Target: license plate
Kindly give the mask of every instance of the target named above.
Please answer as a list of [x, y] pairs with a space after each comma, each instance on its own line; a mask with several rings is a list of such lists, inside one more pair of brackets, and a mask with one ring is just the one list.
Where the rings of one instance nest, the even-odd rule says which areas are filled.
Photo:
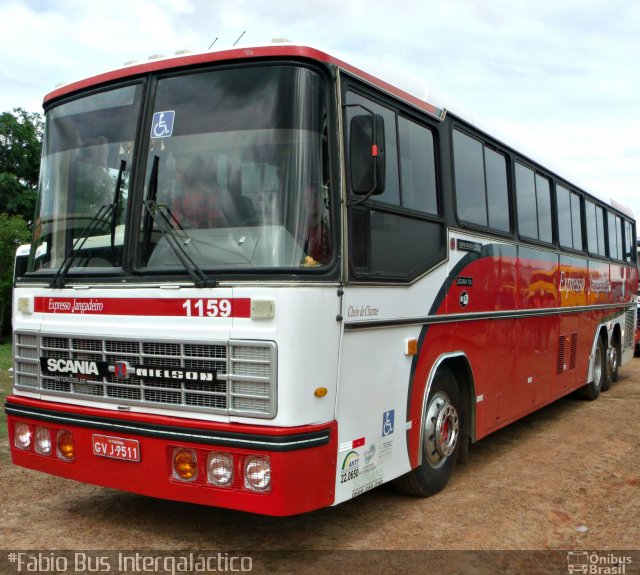
[[92, 437], [93, 453], [97, 456], [111, 458], [125, 461], [140, 462], [140, 446], [137, 440], [94, 434]]

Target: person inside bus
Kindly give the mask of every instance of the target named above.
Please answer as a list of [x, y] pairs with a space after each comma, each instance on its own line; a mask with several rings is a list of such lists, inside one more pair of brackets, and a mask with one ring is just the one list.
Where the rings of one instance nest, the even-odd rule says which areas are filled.
[[178, 179], [180, 191], [174, 201], [171, 209], [173, 215], [184, 229], [203, 229], [221, 227], [229, 227], [236, 224], [238, 217], [237, 209], [229, 192], [218, 183], [216, 170], [211, 166], [206, 164], [203, 158], [196, 158], [190, 162], [179, 172]]
[[304, 252], [303, 265], [308, 266], [326, 265], [331, 257], [330, 231], [328, 221], [328, 208], [323, 197], [324, 187], [318, 184], [312, 184], [305, 190], [303, 222], [298, 236]]

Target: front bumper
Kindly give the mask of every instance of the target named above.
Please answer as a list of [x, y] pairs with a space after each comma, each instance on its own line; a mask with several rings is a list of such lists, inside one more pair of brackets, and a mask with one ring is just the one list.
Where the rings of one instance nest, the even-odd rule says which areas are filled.
[[[10, 395], [5, 404], [13, 464], [88, 483], [150, 496], [270, 515], [293, 515], [331, 505], [335, 498], [337, 438], [337, 422], [289, 428], [219, 423], [127, 412], [122, 414], [98, 409], [49, 402]], [[63, 431], [71, 432], [75, 449], [74, 458], [70, 462], [57, 455], [55, 447], [46, 455], [37, 453], [33, 446], [22, 448], [16, 447], [15, 430], [18, 423], [26, 424], [33, 433], [42, 428], [48, 429], [52, 438]], [[139, 442], [139, 461], [128, 461], [95, 455], [92, 438], [95, 434]], [[247, 487], [242, 476], [243, 462], [255, 455], [268, 458], [271, 465], [271, 486], [267, 492], [256, 492]], [[211, 451], [230, 455], [234, 463], [234, 480], [228, 487], [216, 487], [207, 481], [207, 457]], [[179, 449], [188, 450], [197, 457], [197, 474], [187, 482], [178, 478], [173, 469], [173, 454]]]

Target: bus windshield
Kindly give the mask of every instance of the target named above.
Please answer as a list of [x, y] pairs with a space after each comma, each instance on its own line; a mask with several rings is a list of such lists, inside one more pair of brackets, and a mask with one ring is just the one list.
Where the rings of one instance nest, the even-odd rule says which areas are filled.
[[[140, 266], [151, 271], [182, 271], [183, 265], [170, 240], [176, 239], [197, 266], [206, 269], [279, 268], [324, 266], [331, 260], [328, 181], [325, 166], [326, 113], [323, 83], [319, 76], [310, 70], [292, 66], [257, 66], [200, 72], [161, 79], [158, 83], [154, 104], [146, 171], [145, 208], [140, 237]], [[159, 224], [157, 215], [164, 220], [165, 233]]]
[[141, 85], [130, 85], [77, 99], [51, 109], [46, 116], [45, 137], [35, 224], [34, 245], [30, 269], [50, 271], [58, 269], [84, 236], [83, 253], [73, 261], [74, 267], [117, 267], [121, 265], [122, 248], [127, 212], [129, 181], [141, 100]]
[[[90, 268], [121, 267], [125, 260], [143, 272], [184, 275], [186, 266], [218, 272], [239, 270], [325, 268], [333, 258], [327, 152], [327, 119], [325, 89], [320, 75], [307, 68], [291, 65], [260, 65], [201, 70], [160, 77], [150, 95], [148, 120], [141, 122], [142, 85], [131, 85], [80, 98], [49, 110], [47, 117], [47, 133], [31, 271], [86, 273]], [[132, 164], [135, 147], [140, 147], [146, 157], [137, 170]], [[143, 126], [141, 140], [134, 145], [137, 126]], [[124, 234], [127, 225], [139, 230], [137, 234]], [[127, 245], [128, 238], [137, 238], [135, 245]], [[134, 254], [132, 258], [122, 256], [123, 252]]]

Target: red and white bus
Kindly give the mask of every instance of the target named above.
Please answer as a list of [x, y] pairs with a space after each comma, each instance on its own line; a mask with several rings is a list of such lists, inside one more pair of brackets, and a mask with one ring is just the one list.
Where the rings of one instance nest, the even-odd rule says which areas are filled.
[[273, 515], [290, 515], [340, 503], [389, 481], [413, 495], [431, 495], [444, 487], [457, 461], [466, 460], [469, 444], [574, 390], [593, 400], [616, 379], [618, 368], [633, 356], [638, 280], [633, 216], [599, 200], [547, 168], [464, 120], [325, 52], [304, 46], [276, 45], [176, 57], [130, 66], [59, 88], [45, 98], [46, 127], [36, 220], [27, 273], [16, 281], [14, 300], [14, 391], [5, 401], [13, 463], [59, 476], [151, 496]]

